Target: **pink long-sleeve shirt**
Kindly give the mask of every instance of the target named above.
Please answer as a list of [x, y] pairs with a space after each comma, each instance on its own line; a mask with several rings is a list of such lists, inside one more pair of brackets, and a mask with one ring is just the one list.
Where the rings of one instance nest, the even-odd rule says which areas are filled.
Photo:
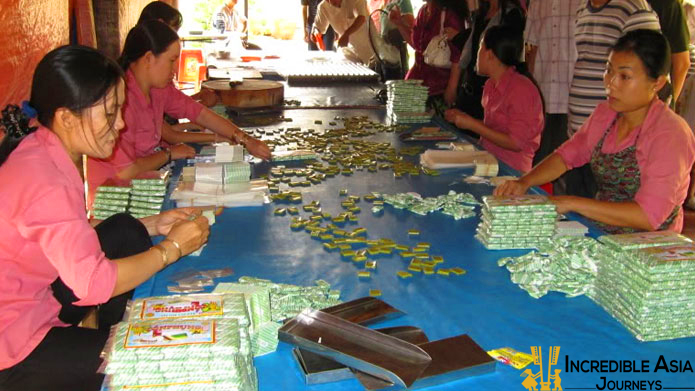
[[484, 124], [493, 130], [507, 134], [517, 145], [521, 151], [513, 151], [499, 146], [484, 138], [481, 142], [483, 147], [505, 163], [517, 170], [527, 172], [531, 170], [533, 157], [540, 144], [541, 135], [544, 125], [544, 112], [540, 93], [531, 80], [517, 72], [514, 67], [509, 67], [497, 82], [489, 78], [484, 85], [482, 100], [482, 105], [484, 109]]
[[88, 176], [90, 190], [95, 188], [104, 183], [107, 179], [115, 177], [118, 172], [129, 166], [137, 159], [154, 153], [154, 149], [162, 143], [163, 114], [168, 114], [176, 118], [186, 118], [194, 122], [201, 112], [204, 106], [184, 94], [171, 83], [163, 88], [151, 88], [149, 102], [137, 83], [133, 73], [130, 69], [126, 74], [126, 99], [123, 109], [123, 115], [126, 126], [121, 132], [112, 156], [108, 159], [89, 159]]
[[37, 346], [52, 327], [66, 326], [57, 318], [61, 306], [53, 295], [50, 284], [59, 277], [80, 299], [75, 305], [95, 305], [108, 301], [116, 283], [116, 265], [104, 256], [96, 233], [87, 220], [85, 211], [84, 186], [78, 171], [57, 136], [42, 126], [34, 133], [26, 137], [0, 168], [0, 231], [2, 235], [0, 242], [0, 370], [13, 366], [28, 356]]
[[[632, 131], [628, 137], [619, 142], [617, 140], [617, 127], [613, 126], [608, 132], [600, 152], [607, 153], [615, 153], [636, 144], [636, 152], [640, 173], [641, 185], [634, 200], [644, 211], [651, 226], [656, 229], [663, 223], [676, 207], [680, 207], [687, 196], [690, 170], [695, 160], [695, 138], [687, 123], [659, 100], [655, 100], [651, 104], [644, 122], [639, 128]], [[574, 136], [556, 150], [569, 169], [581, 166], [589, 162], [594, 148], [611, 125], [618, 114], [604, 100], [595, 110]], [[682, 207], [677, 217], [668, 229], [680, 233], [683, 223]]]

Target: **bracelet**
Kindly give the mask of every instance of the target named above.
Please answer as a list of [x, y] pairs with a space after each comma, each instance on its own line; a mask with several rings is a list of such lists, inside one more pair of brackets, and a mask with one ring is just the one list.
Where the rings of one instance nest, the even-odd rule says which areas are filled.
[[162, 260], [162, 269], [166, 267], [169, 264], [167, 251], [161, 244], [157, 244], [157, 245], [152, 246], [152, 248], [158, 250], [160, 253]]
[[179, 253], [179, 257], [183, 256], [182, 250], [180, 244], [174, 240], [169, 238], [167, 238], [162, 241], [162, 242], [166, 241], [170, 242], [178, 249]]

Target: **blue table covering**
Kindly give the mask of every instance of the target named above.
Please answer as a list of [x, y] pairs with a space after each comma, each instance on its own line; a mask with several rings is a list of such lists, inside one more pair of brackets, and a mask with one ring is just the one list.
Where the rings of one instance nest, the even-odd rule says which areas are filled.
[[[379, 257], [377, 269], [369, 280], [358, 279], [356, 274], [360, 266], [342, 259], [338, 252], [327, 252], [320, 241], [311, 239], [305, 232], [294, 232], [289, 229], [290, 215], [276, 216], [272, 213], [278, 204], [225, 210], [212, 228], [209, 242], [200, 257], [187, 257], [170, 266], [137, 288], [135, 297], [168, 294], [166, 286], [173, 283], [172, 276], [184, 270], [207, 270], [231, 266], [236, 274], [216, 281], [233, 281], [244, 275], [268, 279], [276, 282], [312, 286], [315, 280], [323, 279], [342, 292], [341, 300], [350, 300], [368, 295], [369, 289], [381, 289], [383, 300], [408, 314], [404, 317], [374, 326], [379, 327], [409, 325], [421, 327], [431, 341], [467, 333], [486, 350], [507, 346], [529, 353], [531, 346], [542, 346], [544, 377], [547, 376], [549, 346], [561, 346], [558, 363], [552, 370], [560, 369], [563, 389], [598, 389], [607, 381], [619, 381], [621, 389], [626, 389], [622, 381], [659, 381], [661, 388], [655, 383], [629, 384], [633, 389], [695, 389], [695, 377], [692, 371], [695, 348], [695, 338], [645, 343], [637, 341], [622, 325], [587, 297], [567, 298], [563, 294], [551, 293], [540, 299], [534, 299], [510, 281], [507, 270], [496, 265], [499, 257], [523, 255], [526, 251], [488, 251], [472, 237], [479, 222], [477, 217], [457, 221], [438, 212], [424, 216], [386, 206], [382, 215], [371, 214], [371, 204], [360, 200], [359, 224], [348, 227], [367, 227], [369, 238], [390, 238], [400, 243], [413, 245], [418, 242], [431, 242], [431, 255], [442, 255], [445, 260], [443, 267], [463, 267], [468, 273], [462, 276], [423, 275], [418, 273], [407, 281], [397, 278], [396, 271], [406, 269], [407, 263], [397, 255]], [[349, 176], [340, 175], [308, 188], [292, 188], [303, 192], [303, 205], [318, 199], [323, 210], [333, 214], [341, 213], [339, 189], [346, 188], [350, 194], [362, 196], [371, 192], [390, 193], [414, 191], [424, 196], [436, 196], [452, 190], [471, 193], [479, 199], [492, 191], [492, 186], [462, 183], [463, 174], [471, 175], [471, 170], [444, 171], [442, 175], [394, 178], [391, 169], [369, 174], [366, 169]], [[260, 390], [362, 390], [355, 380], [306, 387], [292, 359], [290, 346], [281, 342], [276, 352], [255, 359], [259, 377]], [[523, 390], [524, 373], [509, 366], [499, 364], [495, 373], [462, 380], [438, 387], [442, 390]], [[368, 115], [375, 120], [383, 120], [383, 111], [292, 110], [284, 115], [293, 117], [292, 123], [270, 125], [269, 128], [290, 127], [321, 128], [336, 116]], [[649, 372], [568, 372], [565, 359], [573, 361], [594, 360], [636, 361], [641, 369], [641, 360], [649, 360]], [[654, 371], [661, 355], [669, 365], [673, 359], [689, 365], [684, 372]], [[393, 134], [382, 133], [371, 139], [402, 145]], [[422, 235], [415, 238], [407, 237], [408, 229], [419, 229]], [[267, 171], [269, 163], [256, 166], [256, 175]], [[515, 174], [507, 166], [501, 164], [500, 175]], [[540, 368], [531, 364], [529, 368], [536, 374]], [[314, 125], [315, 118], [323, 120], [324, 125]], [[600, 233], [592, 227], [591, 236]]]

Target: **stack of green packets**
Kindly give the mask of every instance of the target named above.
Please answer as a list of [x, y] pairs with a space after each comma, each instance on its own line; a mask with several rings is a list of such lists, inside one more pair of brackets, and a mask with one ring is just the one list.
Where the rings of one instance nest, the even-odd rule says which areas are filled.
[[436, 197], [422, 197], [415, 193], [408, 193], [386, 194], [382, 195], [384, 202], [398, 209], [406, 209], [414, 213], [421, 215], [426, 215], [436, 211], [440, 211], [444, 214], [451, 216], [456, 220], [475, 216], [474, 207], [479, 203], [471, 193], [458, 193], [451, 190], [445, 195], [440, 195]]
[[243, 162], [217, 163], [197, 163], [195, 166], [195, 181], [197, 182], [217, 184], [230, 184], [235, 183], [246, 182], [250, 181], [251, 171], [250, 163], [241, 161]]
[[267, 280], [244, 276], [239, 278], [239, 283], [219, 283], [213, 293], [222, 293], [231, 292], [243, 294], [246, 298], [247, 305], [252, 321], [251, 343], [254, 357], [275, 351], [278, 342], [277, 337], [277, 331], [282, 325], [280, 321], [295, 316], [306, 308], [319, 309], [329, 307], [340, 303], [340, 291], [330, 289], [330, 285], [326, 281], [318, 280], [315, 286], [306, 287], [286, 284], [280, 284]]
[[223, 183], [227, 184], [245, 182], [249, 182], [251, 175], [251, 168], [249, 162], [238, 161], [236, 162], [224, 163], [223, 170]]
[[220, 390], [235, 389], [250, 391], [258, 389], [249, 331], [250, 322], [244, 294], [198, 294], [141, 298], [131, 302], [124, 322], [115, 325], [105, 351], [105, 369], [109, 389], [146, 388], [173, 390]]
[[129, 204], [130, 195], [132, 188], [129, 186], [120, 186], [114, 183], [107, 182], [103, 185], [98, 187], [92, 207], [94, 217], [101, 220], [106, 219], [111, 216], [118, 213], [126, 212]]
[[158, 214], [161, 210], [169, 179], [169, 171], [162, 172], [154, 171], [139, 175], [131, 181], [132, 185], [132, 192], [128, 212], [135, 217], [140, 218]]
[[481, 221], [477, 229], [476, 238], [488, 249], [512, 249], [535, 248], [549, 242], [555, 233], [557, 216], [555, 205], [545, 196], [539, 195], [523, 195], [519, 196], [484, 196], [484, 205], [482, 209]]
[[431, 121], [431, 115], [426, 112], [426, 103], [429, 92], [428, 87], [422, 85], [422, 80], [391, 80], [386, 82], [387, 90], [387, 116], [392, 122], [397, 124], [412, 123], [425, 123]]
[[233, 318], [216, 319], [202, 317], [161, 320], [129, 322], [122, 322], [112, 328], [110, 337], [105, 348], [103, 371], [106, 375], [105, 384], [107, 390], [145, 389], [173, 391], [183, 390], [202, 391], [217, 391], [228, 390], [253, 391], [258, 389], [256, 371], [244, 341], [249, 339], [243, 333], [244, 328]]
[[695, 336], [695, 245], [688, 239], [675, 233], [667, 232], [642, 233], [605, 236], [599, 238], [612, 250], [612, 254], [601, 260], [595, 287], [591, 297], [627, 328], [638, 339], [644, 341], [653, 341]]

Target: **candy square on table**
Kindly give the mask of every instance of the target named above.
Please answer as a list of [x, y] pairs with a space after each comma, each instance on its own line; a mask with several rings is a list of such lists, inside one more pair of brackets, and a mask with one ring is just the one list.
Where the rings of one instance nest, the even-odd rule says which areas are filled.
[[357, 275], [359, 279], [360, 278], [365, 278], [363, 279], [371, 278], [371, 273], [368, 271], [358, 271]]
[[368, 269], [376, 269], [377, 265], [377, 262], [375, 261], [369, 261], [365, 263], [365, 268]]
[[381, 290], [377, 289], [370, 289], [369, 291], [369, 295], [372, 297], [380, 297], [382, 294]]
[[450, 272], [451, 272], [457, 275], [461, 275], [466, 274], [466, 271], [463, 269], [459, 267], [449, 268]]
[[437, 272], [438, 275], [448, 276], [450, 275], [450, 271], [447, 269], [438, 269]]
[[408, 235], [411, 236], [418, 236], [420, 235], [420, 231], [416, 229], [412, 229], [408, 230]]
[[284, 216], [286, 213], [286, 209], [284, 208], [277, 208], [279, 209], [275, 209], [274, 214], [278, 216]]

